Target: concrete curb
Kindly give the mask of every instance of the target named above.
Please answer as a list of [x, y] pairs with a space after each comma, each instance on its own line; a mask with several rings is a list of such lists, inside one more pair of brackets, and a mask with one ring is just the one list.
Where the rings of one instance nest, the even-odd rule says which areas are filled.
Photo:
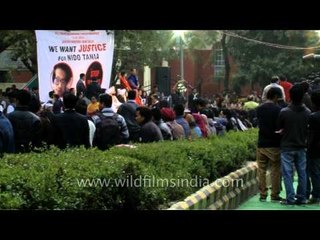
[[257, 162], [247, 164], [249, 165], [229, 174], [222, 178], [218, 179], [209, 185], [204, 187], [195, 193], [189, 196], [183, 201], [173, 204], [168, 210], [202, 210], [206, 209], [215, 210], [222, 210], [235, 209], [241, 204], [252, 196], [258, 192]]

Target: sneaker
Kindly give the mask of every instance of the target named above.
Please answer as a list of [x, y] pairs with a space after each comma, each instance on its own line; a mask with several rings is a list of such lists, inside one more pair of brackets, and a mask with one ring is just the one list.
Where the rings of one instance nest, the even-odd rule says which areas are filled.
[[284, 201], [287, 200], [279, 196], [278, 196], [276, 197], [271, 198], [271, 201], [274, 202]]
[[289, 202], [285, 200], [284, 201], [280, 201], [280, 204], [283, 205], [294, 205], [297, 203], [295, 202]]
[[306, 203], [306, 201], [302, 201], [296, 200], [295, 203], [297, 205], [305, 205]]
[[307, 204], [319, 204], [320, 203], [320, 199], [318, 198], [310, 198], [312, 199], [308, 200]]
[[259, 200], [261, 202], [266, 202], [266, 198], [268, 197], [260, 197]]

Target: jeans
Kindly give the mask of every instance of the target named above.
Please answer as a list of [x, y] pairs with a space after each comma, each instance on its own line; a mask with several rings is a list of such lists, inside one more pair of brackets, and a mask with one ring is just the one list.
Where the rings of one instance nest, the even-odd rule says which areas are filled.
[[[307, 178], [306, 169], [306, 153], [305, 149], [299, 149], [295, 150], [289, 149], [291, 150], [281, 150], [281, 157], [282, 171], [286, 193], [286, 198], [287, 202], [294, 203], [295, 201], [295, 195], [298, 202], [305, 203], [306, 201]], [[293, 164], [294, 164], [298, 174], [298, 182], [297, 193], [296, 195], [293, 185]]]

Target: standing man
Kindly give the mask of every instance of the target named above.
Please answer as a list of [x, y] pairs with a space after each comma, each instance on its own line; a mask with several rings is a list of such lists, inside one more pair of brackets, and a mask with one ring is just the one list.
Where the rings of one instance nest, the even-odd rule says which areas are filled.
[[129, 84], [127, 78], [126, 80], [127, 74], [125, 71], [121, 71], [119, 74], [120, 83], [123, 89], [124, 87], [128, 93], [131, 89], [130, 85]]
[[260, 201], [266, 201], [267, 196], [266, 175], [269, 163], [271, 167], [272, 190], [271, 195], [271, 201], [277, 201], [284, 200], [279, 196], [280, 192], [281, 176], [280, 146], [281, 136], [276, 133], [277, 127], [277, 121], [281, 108], [277, 104], [278, 98], [281, 98], [282, 94], [280, 89], [276, 87], [271, 87], [267, 94], [267, 100], [261, 105], [257, 109], [257, 115], [259, 128], [258, 145], [257, 152], [258, 174], [259, 181]]
[[84, 96], [85, 95], [86, 95], [85, 77], [85, 75], [86, 74], [82, 73], [80, 74], [80, 78], [77, 83], [76, 88], [77, 95], [81, 93], [79, 92], [82, 92]]
[[[280, 147], [281, 149], [281, 159], [282, 171], [286, 192], [286, 201], [281, 202], [282, 204], [291, 205], [297, 204], [298, 205], [306, 203], [307, 176], [306, 173], [306, 153], [308, 128], [308, 119], [311, 112], [302, 102], [304, 91], [301, 84], [295, 84], [289, 91], [291, 100], [291, 104], [289, 106], [282, 109], [279, 115], [279, 132], [282, 136]], [[293, 185], [293, 166], [294, 164], [298, 174], [298, 185], [296, 194]]]
[[310, 115], [308, 128], [309, 132], [308, 139], [308, 149], [307, 153], [308, 157], [308, 161], [307, 166], [308, 170], [308, 174], [311, 179], [312, 187], [312, 192], [310, 183], [307, 190], [307, 200], [312, 193], [312, 197], [308, 203], [313, 203], [320, 204], [320, 150], [319, 152], [320, 146], [320, 91], [319, 89], [312, 92], [311, 97], [312, 102], [314, 107], [314, 112]]
[[190, 109], [191, 113], [193, 113], [197, 112], [196, 106], [195, 103], [199, 96], [197, 95], [199, 95], [196, 88], [193, 88], [192, 92], [188, 97], [188, 108]]
[[281, 100], [286, 101], [285, 97], [285, 93], [283, 87], [279, 85], [279, 80], [280, 80], [278, 76], [273, 76], [271, 79], [270, 84], [266, 86], [265, 87], [263, 90], [262, 96], [262, 100], [263, 102], [266, 101], [267, 97], [266, 99], [267, 93], [271, 87], [276, 87], [281, 89], [282, 95]]
[[137, 74], [137, 70], [134, 68], [133, 67], [130, 71], [131, 73], [129, 77], [128, 78], [128, 82], [131, 88], [132, 89], [133, 89], [137, 90], [139, 86], [139, 83]]

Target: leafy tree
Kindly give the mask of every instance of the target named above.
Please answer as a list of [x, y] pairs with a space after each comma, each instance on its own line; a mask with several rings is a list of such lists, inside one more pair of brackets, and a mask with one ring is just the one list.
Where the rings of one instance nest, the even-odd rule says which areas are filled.
[[[290, 81], [295, 81], [312, 71], [311, 65], [304, 64], [302, 60], [302, 56], [309, 51], [296, 49], [285, 49], [281, 46], [279, 44], [287, 46], [306, 47], [315, 46], [319, 39], [315, 31], [305, 30], [239, 30], [237, 31], [227, 32], [227, 45], [230, 53], [237, 65], [238, 73], [231, 77], [235, 86], [251, 83], [251, 88], [256, 83], [260, 84], [260, 86], [264, 86], [268, 84], [272, 75], [276, 75], [285, 74]], [[277, 44], [276, 47], [268, 46], [263, 43], [270, 43]], [[254, 41], [242, 38], [254, 39]]]
[[173, 35], [172, 31], [160, 30], [115, 30], [115, 49], [113, 63], [113, 69], [115, 73], [116, 62], [119, 58], [122, 64], [121, 69], [127, 70], [131, 68], [136, 68], [141, 70], [142, 67], [146, 65], [153, 67], [161, 64], [162, 58], [169, 59], [178, 54], [174, 51], [174, 47], [176, 43]]
[[36, 39], [35, 32], [31, 30], [26, 30], [22, 31], [13, 31], [12, 33], [13, 39], [16, 41], [12, 41], [13, 43], [13, 59], [16, 60], [19, 58], [24, 64], [32, 73], [32, 74], [36, 74], [37, 72], [37, 58], [36, 43]]
[[219, 38], [220, 34], [218, 31], [214, 30], [192, 30], [194, 31], [190, 31], [186, 32], [186, 37], [185, 35], [186, 41], [186, 43], [189, 50], [198, 49], [210, 48], [214, 47]]
[[36, 40], [34, 31], [30, 30], [4, 30], [0, 32], [0, 52], [5, 51], [9, 46], [12, 50], [12, 60], [16, 60], [20, 59], [29, 70], [34, 74], [37, 72], [37, 68], [36, 45]]
[[9, 47], [11, 43], [10, 42], [10, 31], [6, 30], [1, 30], [0, 33], [0, 53], [2, 52]]
[[[159, 66], [162, 59], [164, 58], [168, 60], [179, 57], [179, 44], [177, 36], [175, 36], [173, 31], [169, 30], [117, 30], [115, 32], [115, 43], [114, 72], [116, 72], [115, 66], [116, 66], [115, 62], [119, 59], [121, 59], [123, 69], [138, 68], [147, 65], [151, 67]], [[184, 49], [190, 52], [192, 56], [197, 57], [191, 53], [194, 49], [205, 48], [213, 46], [216, 41], [218, 35], [217, 31], [186, 31], [183, 36], [183, 43]], [[199, 62], [201, 59], [195, 59], [195, 62]]]

